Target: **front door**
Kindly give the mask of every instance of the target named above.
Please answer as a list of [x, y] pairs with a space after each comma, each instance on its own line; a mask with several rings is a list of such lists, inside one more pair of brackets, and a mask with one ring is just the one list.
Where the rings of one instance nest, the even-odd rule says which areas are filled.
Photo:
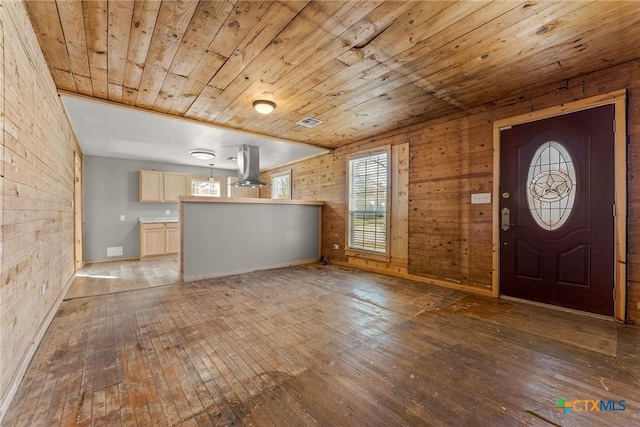
[[614, 255], [614, 105], [599, 107], [519, 125], [501, 131], [500, 202], [500, 292], [505, 295], [609, 316], [613, 316]]

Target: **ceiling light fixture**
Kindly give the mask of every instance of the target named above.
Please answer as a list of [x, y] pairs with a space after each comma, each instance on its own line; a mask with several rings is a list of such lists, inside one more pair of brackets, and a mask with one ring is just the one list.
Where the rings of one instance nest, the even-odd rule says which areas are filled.
[[201, 160], [209, 160], [217, 156], [216, 155], [215, 153], [211, 151], [202, 149], [198, 149], [190, 151], [190, 155], [195, 158]]
[[273, 102], [266, 100], [257, 100], [253, 102], [253, 106], [256, 111], [262, 114], [268, 114], [272, 113], [275, 109], [277, 105]]

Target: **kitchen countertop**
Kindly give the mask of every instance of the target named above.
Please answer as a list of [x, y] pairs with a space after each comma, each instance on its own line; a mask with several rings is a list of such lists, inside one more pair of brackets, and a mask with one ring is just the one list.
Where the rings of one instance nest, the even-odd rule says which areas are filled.
[[140, 223], [177, 223], [178, 221], [178, 217], [168, 217], [164, 216], [166, 217], [140, 217], [139, 220]]
[[226, 203], [239, 204], [272, 204], [295, 205], [315, 205], [320, 206], [324, 205], [324, 201], [310, 200], [301, 200], [279, 199], [279, 200], [267, 198], [244, 198], [222, 197], [192, 196], [180, 196], [178, 200], [182, 203], [186, 202], [207, 203], [215, 203], [222, 204]]

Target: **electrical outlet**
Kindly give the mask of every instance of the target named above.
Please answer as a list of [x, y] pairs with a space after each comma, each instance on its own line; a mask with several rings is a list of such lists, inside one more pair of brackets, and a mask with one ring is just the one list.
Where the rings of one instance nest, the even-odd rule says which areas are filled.
[[334, 244], [333, 247], [334, 251], [335, 250], [339, 249], [339, 245], [338, 244]]
[[170, 216], [170, 210], [166, 210], [165, 212], [166, 216]]
[[120, 221], [125, 221], [126, 218], [125, 215], [120, 215]]
[[47, 284], [45, 281], [41, 286], [41, 287], [40, 291], [41, 295], [45, 295], [45, 294], [47, 290]]

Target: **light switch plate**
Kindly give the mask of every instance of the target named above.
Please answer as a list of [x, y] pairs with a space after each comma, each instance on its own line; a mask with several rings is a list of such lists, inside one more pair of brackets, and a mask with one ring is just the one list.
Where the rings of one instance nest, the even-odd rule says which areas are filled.
[[170, 216], [170, 210], [166, 210], [165, 212], [166, 216]]
[[471, 195], [471, 204], [490, 204], [491, 202], [491, 193], [476, 193]]
[[126, 219], [125, 215], [120, 215], [120, 221], [125, 221], [125, 217]]

